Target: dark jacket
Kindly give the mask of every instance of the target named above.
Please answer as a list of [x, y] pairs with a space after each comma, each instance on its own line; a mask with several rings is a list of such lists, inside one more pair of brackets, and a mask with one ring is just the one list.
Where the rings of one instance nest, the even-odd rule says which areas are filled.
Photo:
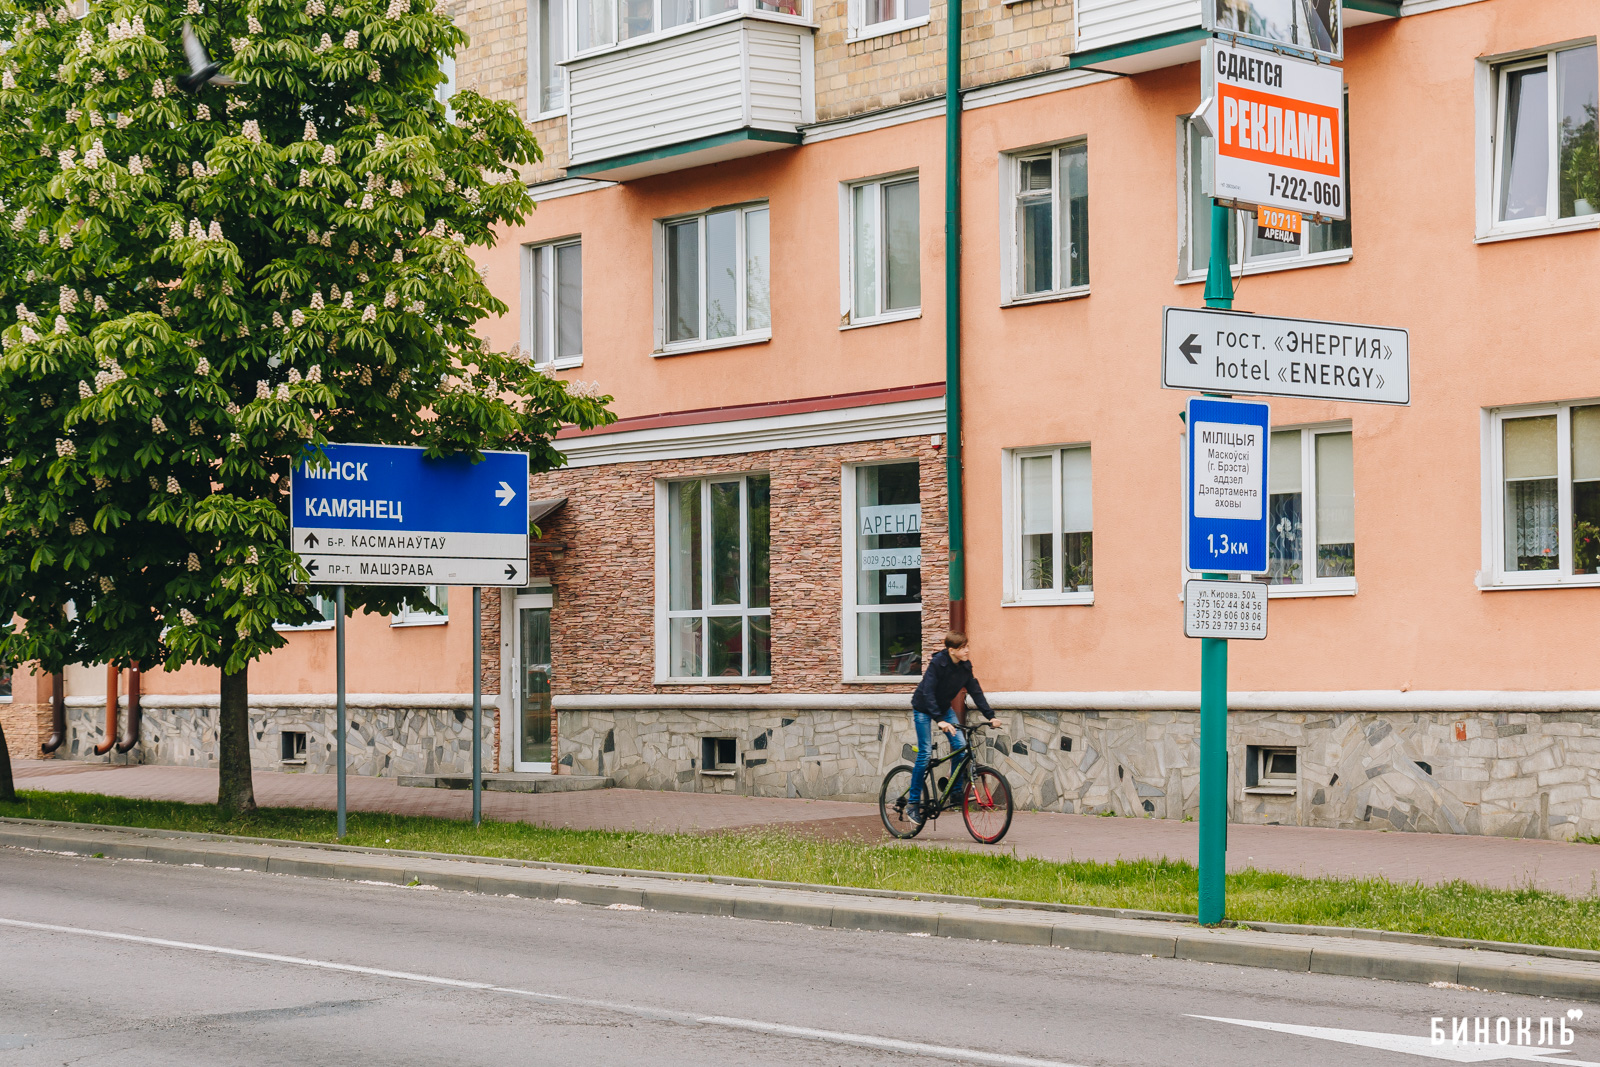
[[958, 692], [964, 688], [978, 710], [988, 719], [994, 716], [969, 662], [959, 662], [952, 659], [947, 650], [941, 649], [931, 659], [928, 667], [912, 698], [913, 710], [939, 718], [949, 709]]

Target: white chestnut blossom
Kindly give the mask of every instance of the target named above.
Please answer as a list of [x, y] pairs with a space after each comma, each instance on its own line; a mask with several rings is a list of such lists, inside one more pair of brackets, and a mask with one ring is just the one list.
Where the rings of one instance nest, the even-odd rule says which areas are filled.
[[166, 426], [161, 417], [158, 415], [151, 418], [151, 428], [154, 433], [162, 433], [166, 432]]

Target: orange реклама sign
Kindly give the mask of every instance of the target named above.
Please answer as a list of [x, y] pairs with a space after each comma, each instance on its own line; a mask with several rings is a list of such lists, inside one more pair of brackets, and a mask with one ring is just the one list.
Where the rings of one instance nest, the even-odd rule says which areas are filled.
[[1347, 178], [1345, 158], [1342, 73], [1338, 68], [1215, 40], [1208, 45], [1206, 70], [1214, 103], [1210, 118], [1214, 135], [1210, 140], [1212, 187], [1205, 191], [1216, 199], [1242, 206], [1278, 208], [1324, 219], [1347, 218]]

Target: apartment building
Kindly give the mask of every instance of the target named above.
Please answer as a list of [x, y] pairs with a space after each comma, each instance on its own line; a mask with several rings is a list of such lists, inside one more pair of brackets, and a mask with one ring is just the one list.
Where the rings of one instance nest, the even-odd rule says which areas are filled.
[[[1199, 648], [1182, 636], [1181, 394], [1159, 388], [1160, 308], [1199, 305], [1210, 248], [1202, 130], [1189, 120], [1200, 101], [1201, 0], [968, 0], [962, 13], [957, 256], [948, 243], [947, 8], [927, 0], [464, 0], [457, 15], [473, 42], [454, 62], [458, 84], [519, 103], [546, 151], [527, 175], [539, 208], [482, 260], [510, 312], [490, 334], [558, 375], [615, 396], [618, 424], [560, 439], [569, 465], [533, 481], [539, 528], [528, 587], [485, 594], [485, 689], [497, 694], [491, 766], [607, 775], [646, 788], [875, 799], [881, 774], [910, 754], [909, 692], [950, 620], [952, 520], [964, 540], [961, 619], [1005, 728], [986, 750], [1027, 807], [1175, 819], [1196, 810]], [[1600, 582], [1600, 385], [1582, 355], [1600, 331], [1574, 295], [1600, 264], [1600, 0], [1345, 0], [1342, 9], [1350, 220], [1309, 224], [1298, 242], [1273, 241], [1237, 212], [1228, 239], [1240, 310], [1406, 327], [1412, 339], [1410, 406], [1273, 400], [1270, 638], [1231, 650], [1230, 809], [1236, 821], [1570, 838], [1600, 832], [1600, 669], [1581, 651]], [[398, 723], [408, 700], [440, 765], [459, 759], [460, 627], [444, 625], [436, 646], [403, 654], [425, 681], [375, 669], [373, 752], [422, 765]], [[284, 691], [327, 692], [328, 634], [305, 633], [256, 673]], [[959, 291], [961, 509], [951, 510], [947, 389], [949, 292]], [[393, 650], [420, 635], [369, 619], [351, 638]], [[261, 746], [282, 731], [265, 697]]]

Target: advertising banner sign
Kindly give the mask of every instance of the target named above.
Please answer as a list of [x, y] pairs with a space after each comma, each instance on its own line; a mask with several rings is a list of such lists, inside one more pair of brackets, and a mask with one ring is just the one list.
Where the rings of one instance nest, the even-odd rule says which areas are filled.
[[1202, 23], [1205, 28], [1216, 33], [1245, 38], [1301, 51], [1331, 59], [1343, 58], [1341, 3], [1337, 0], [1204, 0]]
[[1206, 44], [1203, 67], [1211, 113], [1206, 117], [1213, 133], [1207, 148], [1212, 164], [1206, 195], [1237, 206], [1282, 209], [1328, 220], [1344, 220], [1348, 215], [1342, 71], [1329, 66], [1215, 40]]

